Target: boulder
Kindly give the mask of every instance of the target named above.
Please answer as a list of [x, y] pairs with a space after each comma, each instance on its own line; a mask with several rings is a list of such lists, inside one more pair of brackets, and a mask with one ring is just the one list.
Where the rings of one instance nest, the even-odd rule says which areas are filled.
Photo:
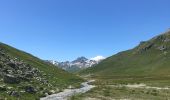
[[1, 51], [0, 50], [0, 55], [3, 56], [5, 56], [5, 53]]
[[37, 92], [37, 91], [34, 87], [30, 86], [26, 86], [25, 88], [25, 92], [32, 93], [33, 94]]
[[32, 71], [26, 71], [24, 76], [28, 78], [33, 78], [34, 75]]
[[48, 91], [52, 94], [54, 94], [56, 92], [53, 90]]
[[14, 69], [18, 69], [17, 65], [14, 63], [11, 62], [7, 64], [9, 66], [13, 68]]
[[3, 79], [5, 83], [13, 84], [17, 84], [20, 83], [20, 79], [13, 75], [7, 74], [3, 76]]
[[12, 91], [8, 94], [11, 96], [19, 97], [21, 95], [16, 91]]

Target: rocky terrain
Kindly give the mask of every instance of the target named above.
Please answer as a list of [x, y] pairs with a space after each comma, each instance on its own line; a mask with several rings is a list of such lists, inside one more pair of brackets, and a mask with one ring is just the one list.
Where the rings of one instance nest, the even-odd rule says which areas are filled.
[[[33, 93], [33, 94], [37, 92], [41, 88], [39, 87], [34, 87], [33, 85], [34, 82], [46, 85], [51, 85], [46, 79], [44, 76], [46, 74], [42, 74], [42, 72], [37, 68], [32, 67], [30, 64], [28, 64], [22, 60], [21, 60], [18, 58], [14, 58], [10, 56], [1, 48], [0, 49], [0, 74], [1, 80], [0, 88], [1, 92], [4, 92], [12, 96], [18, 97], [22, 94], [27, 92], [28, 93]], [[22, 85], [18, 85], [17, 87], [11, 87], [7, 85], [10, 84], [21, 84], [22, 82]], [[31, 83], [33, 84], [29, 84], [28, 84], [28, 82]]]
[[[33, 100], [41, 98], [39, 97], [44, 97], [61, 91], [62, 89], [66, 88], [71, 85], [73, 86], [73, 84], [77, 84], [77, 85], [82, 82], [78, 77], [74, 77], [74, 76], [62, 70], [56, 68], [55, 66], [49, 65], [39, 59], [36, 58], [23, 52], [17, 50], [13, 48], [1, 43], [0, 46], [0, 100], [19, 100], [17, 99], [26, 100]], [[28, 59], [24, 59], [21, 57], [27, 58], [24, 56], [27, 56], [33, 60], [36, 61], [37, 59], [37, 62], [35, 63]], [[20, 54], [23, 56], [17, 55], [19, 56], [14, 56], [14, 54]], [[46, 69], [51, 68], [50, 71]], [[15, 53], [12, 52], [16, 51], [15, 52]], [[42, 67], [45, 66], [44, 68]]]

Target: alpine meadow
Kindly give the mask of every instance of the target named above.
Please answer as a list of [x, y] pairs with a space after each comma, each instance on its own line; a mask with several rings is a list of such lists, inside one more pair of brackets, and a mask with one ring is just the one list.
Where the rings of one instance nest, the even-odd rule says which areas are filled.
[[170, 12], [170, 0], [0, 0], [0, 100], [170, 100]]

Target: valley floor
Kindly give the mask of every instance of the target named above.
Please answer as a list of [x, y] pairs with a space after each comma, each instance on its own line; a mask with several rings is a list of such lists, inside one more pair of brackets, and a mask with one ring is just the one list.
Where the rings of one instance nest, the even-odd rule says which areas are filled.
[[94, 80], [97, 80], [93, 83], [92, 84], [96, 86], [95, 88], [84, 94], [82, 94], [76, 95], [71, 97], [70, 100], [170, 100], [170, 77], [147, 77], [143, 78], [123, 78], [117, 79], [119, 78], [114, 79], [110, 78], [111, 79], [105, 78], [100, 78]]

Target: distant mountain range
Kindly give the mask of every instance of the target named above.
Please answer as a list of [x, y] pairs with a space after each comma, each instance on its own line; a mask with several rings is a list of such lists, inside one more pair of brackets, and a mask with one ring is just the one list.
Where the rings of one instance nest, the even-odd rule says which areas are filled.
[[95, 57], [90, 59], [86, 59], [88, 58], [81, 56], [83, 57], [78, 57], [78, 58], [70, 62], [71, 61], [61, 62], [60, 62], [52, 60], [48, 60], [46, 61], [52, 63], [52, 64], [57, 66], [58, 67], [63, 69], [69, 72], [76, 72], [81, 70], [84, 69], [91, 67], [94, 65], [98, 64], [100, 62], [105, 59], [104, 57], [100, 56]]
[[91, 74], [97, 76], [166, 76], [170, 75], [170, 34], [170, 30], [167, 31], [147, 41], [143, 41], [137, 46], [131, 49], [126, 51], [120, 52], [117, 54], [109, 57], [101, 62], [95, 66], [90, 68], [88, 68], [80, 72], [80, 74]]

